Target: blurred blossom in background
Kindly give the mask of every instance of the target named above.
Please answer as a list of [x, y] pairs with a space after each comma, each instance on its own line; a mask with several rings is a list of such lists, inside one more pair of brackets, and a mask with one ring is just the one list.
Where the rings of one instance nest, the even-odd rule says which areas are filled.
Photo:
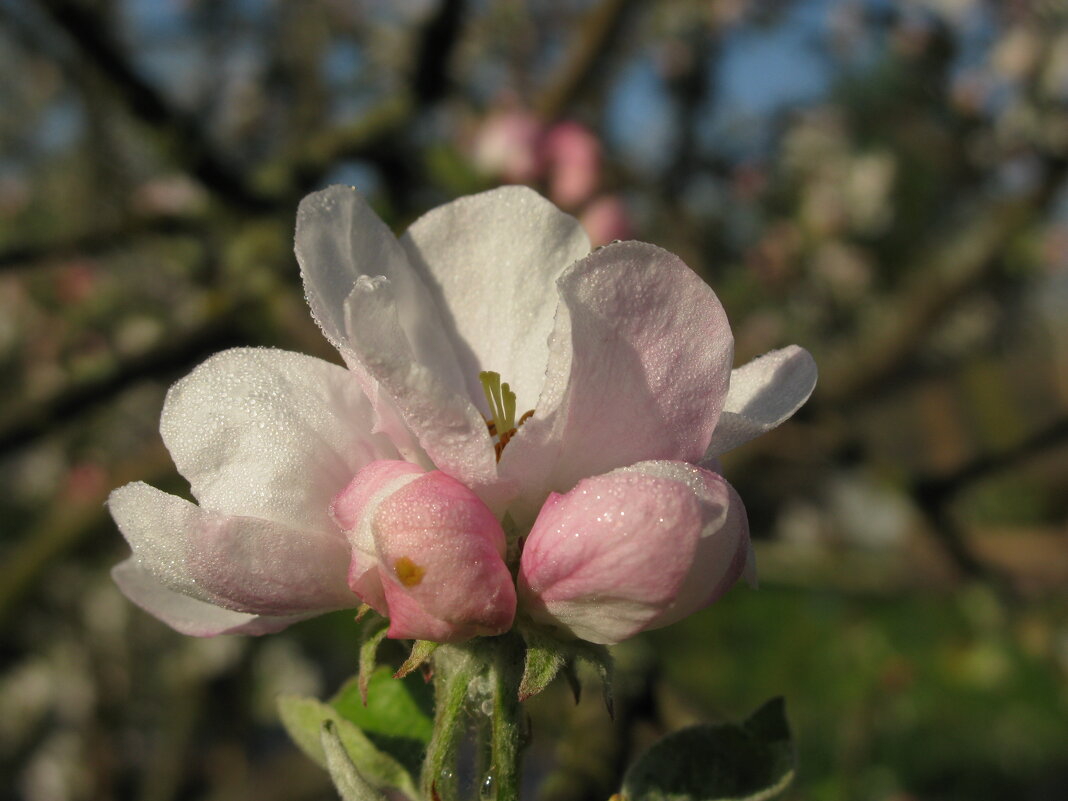
[[334, 182], [356, 184], [397, 231], [443, 201], [502, 183], [527, 183], [583, 222], [595, 244], [635, 237], [676, 252], [720, 294], [737, 338], [737, 363], [794, 341], [811, 350], [822, 370], [815, 396], [793, 422], [729, 455], [724, 472], [747, 501], [761, 569], [760, 591], [735, 590], [709, 611], [615, 649], [623, 676], [613, 725], [590, 691], [576, 708], [561, 689], [535, 701], [527, 774], [530, 799], [605, 799], [616, 787], [617, 769], [660, 732], [698, 720], [738, 719], [770, 695], [785, 694], [801, 753], [794, 799], [944, 800], [1068, 798], [1068, 7], [1053, 0], [751, 0], [459, 0], [251, 2], [232, 0], [8, 0], [0, 6], [0, 622], [0, 800], [331, 799], [326, 776], [287, 743], [272, 702], [278, 692], [331, 694], [355, 666], [353, 616], [339, 612], [270, 638], [183, 639], [120, 598], [107, 573], [127, 552], [101, 505], [110, 489], [136, 478], [187, 496], [157, 435], [165, 388], [213, 352], [237, 345], [271, 345], [337, 359], [306, 314], [292, 248], [294, 211], [303, 194]]

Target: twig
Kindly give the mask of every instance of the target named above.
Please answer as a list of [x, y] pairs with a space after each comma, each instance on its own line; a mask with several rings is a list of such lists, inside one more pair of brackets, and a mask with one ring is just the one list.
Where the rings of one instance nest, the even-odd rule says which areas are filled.
[[166, 377], [226, 346], [238, 344], [233, 321], [236, 305], [229, 303], [225, 309], [215, 314], [210, 322], [177, 340], [169, 340], [157, 347], [119, 364], [101, 376], [66, 388], [50, 398], [25, 400], [11, 408], [0, 420], [0, 453], [7, 453], [31, 442], [89, 407], [109, 399], [124, 388], [147, 378]]
[[194, 115], [177, 108], [133, 68], [97, 13], [87, 5], [66, 0], [37, 0], [52, 21], [63, 31], [80, 54], [88, 61], [96, 66], [114, 88], [118, 97], [132, 114], [164, 137], [170, 149], [181, 164], [219, 197], [245, 211], [267, 211], [277, 207], [278, 199], [265, 196], [249, 186], [244, 176], [231, 169], [225, 156], [218, 154]]
[[572, 47], [560, 69], [535, 104], [535, 109], [543, 120], [551, 121], [560, 117], [585, 88], [595, 71], [596, 66], [610, 49], [622, 29], [625, 13], [633, 4], [633, 0], [603, 0], [587, 16], [583, 22]]
[[98, 256], [129, 245], [132, 239], [149, 236], [178, 236], [203, 233], [203, 223], [188, 217], [180, 216], [161, 216], [131, 222], [125, 226], [103, 231], [94, 231], [48, 242], [30, 243], [15, 246], [0, 252], [0, 272], [16, 270], [50, 260], [78, 256]]

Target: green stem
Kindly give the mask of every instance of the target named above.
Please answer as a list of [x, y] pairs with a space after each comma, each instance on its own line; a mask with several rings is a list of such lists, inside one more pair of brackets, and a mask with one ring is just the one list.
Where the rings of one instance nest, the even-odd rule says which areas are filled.
[[470, 685], [479, 672], [478, 659], [466, 647], [442, 646], [433, 655], [435, 698], [435, 717], [432, 737], [428, 745], [423, 769], [422, 786], [424, 798], [433, 801], [457, 801], [456, 761], [457, 747], [466, 729], [463, 719]]
[[491, 721], [491, 734], [490, 775], [485, 779], [493, 781], [491, 786], [483, 785], [483, 798], [488, 796], [498, 801], [518, 801], [520, 785], [521, 743], [520, 731], [522, 710], [518, 697], [518, 689], [522, 674], [522, 642], [513, 635], [505, 635], [495, 640], [490, 667], [490, 677], [492, 682], [493, 706]]

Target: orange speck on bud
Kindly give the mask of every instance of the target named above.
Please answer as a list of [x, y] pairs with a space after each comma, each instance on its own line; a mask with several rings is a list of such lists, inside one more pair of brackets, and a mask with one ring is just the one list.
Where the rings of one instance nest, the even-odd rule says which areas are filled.
[[401, 583], [406, 587], [413, 587], [420, 584], [426, 572], [425, 568], [418, 565], [407, 556], [397, 559], [394, 565], [394, 572]]

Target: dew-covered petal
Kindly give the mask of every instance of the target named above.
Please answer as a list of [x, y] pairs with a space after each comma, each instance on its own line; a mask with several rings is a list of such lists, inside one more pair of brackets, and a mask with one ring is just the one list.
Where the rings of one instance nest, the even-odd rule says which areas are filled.
[[[697, 544], [687, 576], [671, 604], [644, 628], [648, 630], [669, 625], [711, 604], [733, 586], [749, 565], [752, 554], [747, 517], [743, 503], [734, 488], [719, 474], [681, 462], [667, 461], [654, 461], [641, 463], [616, 471], [673, 480], [686, 485], [693, 493], [701, 509], [701, 528]], [[755, 560], [751, 567], [755, 582]]]
[[432, 471], [403, 484], [380, 503], [374, 511], [372, 525], [379, 562], [379, 572], [389, 610], [391, 638], [461, 641], [477, 635], [499, 635], [510, 628], [515, 614], [516, 598], [512, 578], [504, 562], [505, 536], [500, 524], [483, 502], [464, 485], [440, 471]]
[[459, 199], [432, 210], [415, 222], [400, 240], [412, 263], [423, 273], [453, 341], [470, 398], [488, 415], [478, 377], [480, 370], [498, 371], [516, 394], [520, 412], [533, 407], [541, 388], [548, 356], [547, 339], [552, 328], [556, 302], [555, 280], [567, 266], [589, 253], [590, 241], [579, 222], [527, 187], [509, 186]]
[[671, 606], [687, 576], [697, 546], [703, 514], [694, 492], [684, 482], [616, 470], [609, 474], [586, 479], [565, 495], [551, 494], [541, 511], [524, 546], [517, 583], [521, 608], [537, 622], [556, 628], [559, 633], [598, 643], [615, 643], [638, 633]]
[[358, 280], [346, 304], [350, 323], [347, 332], [349, 342], [360, 363], [377, 385], [378, 391], [387, 394], [405, 424], [418, 439], [419, 444], [437, 468], [460, 480], [495, 508], [499, 508], [513, 491], [499, 480], [494, 452], [485, 421], [467, 397], [453, 391], [439, 380], [431, 369], [415, 360], [399, 328], [391, 284], [386, 278], [364, 278]]
[[730, 387], [724, 408], [705, 456], [706, 460], [739, 446], [776, 427], [791, 417], [808, 399], [816, 384], [818, 371], [815, 361], [805, 349], [794, 345], [767, 353], [731, 372]]
[[349, 322], [345, 302], [360, 276], [383, 276], [389, 279], [393, 288], [398, 323], [417, 361], [431, 369], [439, 380], [457, 392], [464, 386], [450, 339], [445, 335], [439, 310], [432, 300], [425, 285], [392, 232], [368, 205], [362, 195], [351, 187], [332, 186], [303, 198], [298, 211], [295, 249], [312, 314], [327, 338], [346, 357], [350, 356], [347, 338]]
[[109, 509], [139, 564], [166, 588], [204, 602], [253, 615], [292, 616], [357, 606], [359, 602], [347, 586], [348, 547], [341, 536], [291, 529], [268, 520], [219, 514], [139, 482], [116, 489], [108, 500]]
[[384, 616], [389, 615], [377, 568], [379, 561], [372, 524], [379, 505], [400, 488], [425, 473], [423, 469], [408, 462], [396, 460], [379, 460], [366, 465], [335, 498], [331, 505], [331, 516], [345, 534], [351, 548], [348, 582], [351, 589], [363, 601]]
[[534, 415], [505, 449], [500, 466], [502, 475], [518, 480], [526, 494], [515, 512], [522, 517], [549, 490], [567, 490], [583, 477], [648, 459], [695, 461], [705, 452], [726, 397], [734, 342], [724, 310], [714, 292], [674, 255], [646, 243], [624, 242], [603, 247], [568, 269], [557, 282], [561, 301], [552, 335], [545, 384]]
[[203, 507], [228, 514], [262, 518], [303, 530], [337, 533], [327, 511], [333, 497], [363, 465], [377, 458], [395, 458], [396, 452], [386, 435], [372, 435], [372, 411], [355, 378], [344, 368], [310, 357], [281, 350], [241, 348], [218, 353], [170, 388], [163, 410], [160, 431], [180, 473], [190, 481], [192, 493]]
[[182, 634], [201, 637], [207, 637], [225, 634], [238, 634], [259, 635], [277, 632], [296, 622], [306, 619], [309, 615], [278, 617], [254, 615], [233, 611], [183, 595], [164, 586], [147, 570], [139, 564], [136, 557], [131, 557], [117, 565], [111, 571], [112, 578], [123, 594], [136, 605]]

